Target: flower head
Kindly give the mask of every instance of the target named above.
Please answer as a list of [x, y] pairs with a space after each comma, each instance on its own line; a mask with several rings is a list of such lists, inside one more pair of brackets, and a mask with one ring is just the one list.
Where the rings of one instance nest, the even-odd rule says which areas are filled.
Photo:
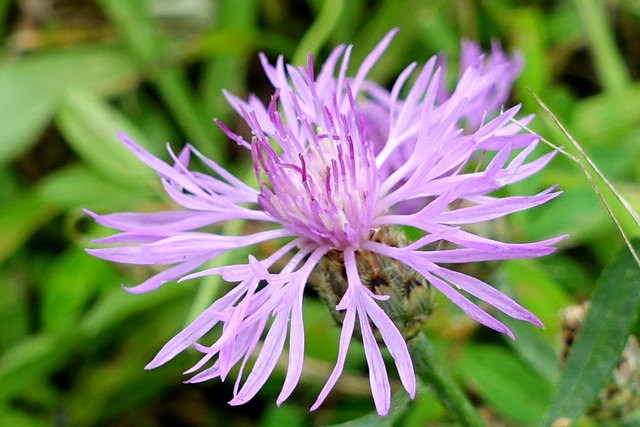
[[[402, 384], [412, 397], [416, 390], [415, 375], [405, 340], [417, 319], [423, 319], [425, 288], [434, 287], [481, 324], [514, 337], [507, 327], [462, 294], [472, 295], [514, 318], [541, 325], [534, 315], [483, 281], [441, 265], [540, 256], [550, 253], [559, 238], [526, 244], [505, 243], [476, 235], [462, 226], [497, 218], [545, 203], [559, 194], [550, 189], [533, 196], [494, 197], [491, 192], [536, 173], [550, 161], [552, 154], [528, 161], [539, 137], [518, 133], [519, 127], [511, 123], [519, 108], [496, 111], [508, 92], [501, 83], [505, 70], [517, 70], [519, 63], [509, 60], [497, 46], [486, 61], [471, 43], [463, 45], [463, 68], [457, 85], [450, 93], [445, 90], [437, 57], [428, 60], [403, 100], [398, 96], [416, 67], [414, 63], [402, 72], [389, 92], [365, 77], [393, 38], [393, 30], [373, 49], [352, 78], [346, 76], [351, 47], [340, 46], [332, 52], [316, 77], [311, 58], [307, 67], [285, 66], [281, 57], [273, 66], [261, 55], [264, 69], [276, 91], [267, 106], [252, 95], [247, 102], [227, 93], [227, 99], [252, 129], [250, 142], [218, 123], [225, 133], [250, 152], [259, 189], [248, 186], [189, 145], [173, 158], [173, 166], [155, 158], [122, 133], [120, 139], [139, 159], [157, 171], [167, 193], [183, 210], [154, 213], [91, 214], [99, 223], [121, 231], [96, 242], [115, 246], [89, 250], [93, 255], [117, 262], [171, 266], [128, 291], [148, 292], [171, 280], [217, 275], [236, 285], [164, 346], [148, 367], [164, 364], [186, 348], [194, 345], [204, 356], [189, 372], [199, 371], [189, 382], [225, 377], [234, 365], [241, 363], [231, 404], [242, 404], [254, 396], [270, 376], [289, 336], [289, 365], [278, 405], [291, 394], [301, 375], [304, 355], [303, 291], [312, 276], [336, 281], [328, 298], [342, 327], [336, 365], [312, 409], [318, 408], [340, 376], [355, 327], [364, 345], [375, 406], [379, 414], [388, 413], [391, 390], [379, 343], [384, 343], [395, 363]], [[250, 255], [246, 263], [192, 272], [211, 259], [230, 250], [284, 237], [289, 240], [263, 260]], [[268, 230], [230, 237], [200, 230], [205, 226], [235, 219], [272, 223]], [[389, 282], [401, 283], [401, 296], [408, 299], [401, 317], [389, 313], [397, 293], [388, 291]], [[245, 365], [264, 335], [264, 341], [246, 381], [241, 382]], [[197, 342], [218, 323], [222, 327], [218, 338], [211, 346]], [[210, 175], [189, 170], [190, 157], [195, 156], [211, 170]], [[409, 243], [401, 231], [405, 225], [422, 231], [423, 237]], [[386, 271], [382, 285], [370, 270]], [[484, 166], [477, 159], [488, 152], [491, 159]], [[336, 263], [341, 274], [330, 271]]]

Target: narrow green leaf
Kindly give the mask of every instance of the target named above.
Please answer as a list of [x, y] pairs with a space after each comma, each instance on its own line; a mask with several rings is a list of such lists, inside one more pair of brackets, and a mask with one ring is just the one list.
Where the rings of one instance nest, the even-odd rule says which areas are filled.
[[[366, 56], [390, 29], [397, 27], [401, 29], [395, 37], [389, 48], [385, 53], [383, 59], [379, 61], [371, 71], [368, 78], [374, 81], [383, 82], [407, 66], [407, 53], [415, 42], [417, 38], [422, 36], [425, 24], [422, 19], [416, 22], [415, 16], [424, 16], [424, 20], [437, 19], [438, 15], [438, 5], [443, 7], [447, 4], [440, 1], [435, 6], [433, 1], [427, 2], [419, 0], [399, 1], [387, 0], [379, 3], [369, 15], [365, 25], [361, 27], [353, 42], [354, 48], [350, 62], [353, 67], [360, 65]], [[429, 54], [422, 52], [419, 61], [427, 61]]]
[[631, 80], [623, 56], [618, 50], [611, 22], [605, 2], [597, 0], [574, 0], [573, 3], [581, 17], [583, 23], [585, 35], [590, 42], [594, 58], [593, 64], [601, 83], [606, 91], [623, 92]]
[[0, 63], [0, 115], [3, 119], [3, 130], [0, 136], [0, 165], [6, 163], [29, 148], [46, 125], [55, 108], [59, 96], [71, 87], [90, 88], [105, 93], [119, 92], [130, 85], [136, 73], [135, 65], [129, 56], [121, 49], [106, 48], [99, 46], [34, 54], [28, 58], [17, 60], [6, 60]]
[[[605, 210], [601, 208], [598, 198], [584, 182], [573, 186], [561, 177], [560, 187], [564, 189], [562, 196], [532, 212], [526, 212], [523, 216], [522, 224], [527, 226], [527, 238], [533, 240], [546, 238], [550, 236], [568, 233], [574, 245], [603, 236], [607, 233], [608, 220]], [[576, 175], [574, 172], [574, 176], [569, 178], [571, 180], [575, 179]]]
[[[555, 395], [544, 419], [543, 425], [549, 425], [558, 418], [565, 417], [575, 421], [587, 408], [610, 376], [619, 358], [628, 338], [629, 330], [636, 316], [640, 299], [640, 270], [628, 250], [624, 247], [605, 269], [597, 285], [584, 323], [574, 343], [562, 373]], [[632, 239], [632, 245], [636, 251], [640, 251], [640, 239]]]
[[216, 128], [211, 119], [204, 116], [200, 100], [191, 86], [185, 73], [178, 66], [164, 69], [155, 80], [155, 84], [165, 103], [170, 109], [177, 122], [184, 131], [190, 142], [206, 155], [219, 163], [224, 163], [225, 155], [225, 150], [215, 146], [212, 142], [210, 135]]
[[57, 125], [75, 152], [94, 170], [113, 181], [125, 184], [130, 187], [139, 187], [143, 188], [151, 181], [155, 181], [155, 174], [152, 170], [137, 159], [117, 138], [115, 132], [119, 130], [123, 131], [147, 149], [150, 144], [146, 142], [142, 134], [129, 120], [98, 96], [86, 91], [74, 91], [65, 96], [56, 118]]
[[135, 1], [99, 0], [98, 2], [104, 10], [117, 25], [122, 34], [141, 64], [148, 66], [155, 60], [157, 60], [162, 52], [166, 47], [165, 41], [160, 38], [154, 27], [152, 18], [147, 9], [148, 4], [145, 2]]
[[17, 271], [23, 270], [30, 265], [27, 260], [21, 259], [13, 265], [8, 265], [0, 270], [0, 275], [2, 282], [0, 289], [0, 348], [9, 348], [16, 344], [29, 334], [31, 318], [30, 313], [30, 293], [31, 289], [25, 283], [29, 278], [14, 274]]
[[73, 248], [59, 256], [47, 272], [41, 296], [42, 302], [42, 323], [45, 330], [52, 332], [62, 332], [66, 329], [72, 329], [77, 323], [88, 302], [99, 290], [101, 283], [109, 282], [114, 283], [118, 280], [110, 266], [102, 261], [88, 255], [79, 249]]
[[[98, 336], [106, 330], [136, 314], [156, 310], [162, 305], [193, 294], [193, 288], [174, 283], [168, 283], [156, 291], [142, 295], [132, 295], [117, 287], [104, 294], [96, 305], [85, 316], [79, 326], [79, 331], [87, 337], [93, 337]], [[127, 282], [127, 286], [138, 284]]]
[[555, 343], [559, 332], [557, 319], [559, 311], [571, 303], [571, 297], [536, 260], [529, 259], [511, 260], [501, 265], [501, 270], [513, 291], [514, 299], [536, 315], [545, 325], [545, 329], [535, 328], [534, 331], [539, 334], [550, 343]]
[[576, 13], [575, 7], [569, 2], [558, 3], [549, 13], [545, 25], [545, 32], [550, 42], [554, 44], [565, 44], [579, 36], [582, 31], [581, 25], [579, 17]]
[[126, 187], [121, 184], [116, 184], [105, 179], [88, 170], [83, 166], [77, 164], [60, 169], [48, 175], [34, 188], [10, 203], [0, 211], [0, 262], [15, 252], [34, 232], [63, 211], [80, 207], [99, 210], [107, 207], [112, 210], [127, 208], [136, 203], [148, 203], [160, 191], [133, 191], [131, 186]]
[[0, 263], [12, 254], [31, 236], [33, 232], [49, 221], [59, 213], [59, 209], [48, 204], [32, 193], [27, 193], [22, 196], [0, 211], [0, 234], [2, 237], [0, 240]]
[[[143, 2], [125, 2], [118, 0], [101, 0], [100, 2], [118, 27], [142, 66], [148, 67], [154, 83], [164, 102], [171, 111], [175, 119], [191, 143], [206, 155], [219, 163], [224, 163], [224, 150], [213, 146], [210, 133], [215, 129], [209, 118], [204, 115], [200, 100], [191, 86], [188, 78], [183, 69], [176, 64], [171, 62], [171, 57], [166, 51], [168, 44], [163, 34], [157, 30]], [[175, 57], [173, 62], [177, 62], [181, 58]]]
[[503, 336], [508, 345], [515, 350], [521, 360], [542, 377], [550, 382], [556, 381], [559, 375], [558, 368], [558, 361], [556, 353], [553, 347], [542, 338], [536, 331], [536, 327], [528, 323], [513, 319], [499, 312], [496, 317], [508, 326], [515, 336], [515, 340]]
[[[184, 379], [181, 373], [188, 366], [178, 360], [166, 369], [147, 370], [143, 368], [166, 341], [170, 332], [179, 324], [175, 323], [186, 308], [187, 300], [174, 298], [165, 302], [162, 306], [153, 305], [149, 307], [140, 304], [138, 311], [131, 312], [132, 318], [122, 318], [122, 323], [105, 325], [106, 329], [96, 336], [89, 336], [81, 343], [85, 346], [92, 346], [93, 350], [107, 346], [114, 354], [107, 363], [84, 363], [77, 368], [78, 377], [73, 388], [68, 394], [68, 401], [69, 425], [78, 426], [86, 426], [101, 425], [100, 420], [122, 414], [130, 414], [148, 406], [150, 402], [156, 401], [168, 386], [177, 384]], [[121, 288], [112, 290], [130, 299], [135, 295], [127, 295]], [[143, 421], [136, 421], [133, 425], [148, 425]], [[144, 301], [151, 294], [142, 296]]]
[[448, 419], [448, 411], [432, 396], [427, 387], [419, 386], [417, 391], [415, 400], [411, 404], [402, 420], [403, 427], [422, 427], [432, 425], [437, 425], [437, 420], [441, 420]]
[[[258, 42], [263, 42], [261, 36], [257, 36], [257, 24], [259, 5], [256, 0], [243, 0], [232, 2], [221, 2], [219, 13], [219, 21], [214, 30], [205, 36], [210, 44], [216, 37], [221, 45], [227, 46], [227, 51], [218, 53], [205, 64], [200, 84], [204, 109], [207, 115], [218, 119], [225, 123], [230, 123], [235, 113], [222, 94], [223, 89], [242, 97], [248, 70], [249, 58], [254, 59], [253, 46]], [[223, 147], [228, 141], [227, 136], [217, 128], [211, 128], [210, 135], [214, 147]], [[243, 43], [242, 38], [247, 38]]]
[[75, 339], [74, 335], [60, 336], [45, 334], [40, 334], [26, 338], [6, 351], [0, 357], [0, 396], [1, 400], [20, 392], [34, 382], [39, 380], [65, 362]]
[[43, 417], [38, 417], [37, 415], [13, 408], [3, 403], [0, 407], [0, 425], [7, 426], [36, 427], [46, 427], [51, 426], [51, 422]]
[[523, 69], [521, 77], [515, 84], [515, 93], [529, 111], [535, 106], [535, 101], [522, 95], [527, 93], [526, 88], [527, 86], [540, 93], [550, 84], [551, 68], [545, 43], [544, 24], [544, 17], [538, 8], [522, 8], [512, 11], [510, 15], [505, 15], [505, 21], [509, 28], [509, 33], [514, 45], [523, 53], [526, 64], [531, 64]]
[[611, 150], [620, 142], [620, 138], [631, 130], [636, 129], [640, 114], [640, 85], [636, 84], [619, 93], [600, 93], [575, 104], [571, 126], [571, 130], [576, 139], [586, 146], [605, 146]]
[[499, 347], [486, 345], [473, 345], [469, 344], [466, 348], [458, 366], [471, 383], [474, 389], [498, 412], [509, 419], [520, 423], [531, 423], [537, 421], [543, 414], [552, 391], [550, 384], [526, 368], [509, 352]]
[[76, 164], [59, 170], [46, 177], [35, 190], [41, 199], [50, 205], [63, 209], [84, 208], [95, 210], [108, 209], [114, 211], [120, 209], [130, 209], [133, 204], [143, 204], [148, 203], [161, 192], [161, 187], [154, 191], [141, 190], [110, 181], [92, 172], [82, 165]]
[[339, 21], [344, 4], [344, 0], [325, 0], [323, 5], [316, 19], [303, 36], [299, 43], [293, 58], [293, 64], [306, 65], [308, 53], [316, 55], [325, 42], [326, 42], [335, 26]]
[[285, 425], [289, 427], [298, 427], [304, 425], [304, 411], [298, 406], [285, 403], [279, 407], [271, 406], [267, 408], [260, 422], [261, 427], [280, 427]]

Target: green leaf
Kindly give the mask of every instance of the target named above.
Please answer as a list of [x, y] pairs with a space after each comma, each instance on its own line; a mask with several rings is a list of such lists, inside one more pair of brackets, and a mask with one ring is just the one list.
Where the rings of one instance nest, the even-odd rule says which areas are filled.
[[[200, 90], [205, 113], [210, 117], [214, 117], [225, 123], [232, 123], [235, 113], [222, 93], [223, 89], [242, 97], [248, 73], [249, 58], [255, 58], [254, 50], [265, 41], [263, 36], [257, 33], [257, 24], [259, 8], [259, 3], [255, 0], [237, 0], [233, 2], [221, 2], [219, 12], [220, 23], [208, 34], [203, 39], [207, 55], [212, 57], [204, 66], [204, 70], [200, 83]], [[223, 132], [216, 128], [211, 128], [210, 135], [213, 147], [222, 147], [228, 143], [228, 138]], [[216, 44], [222, 47], [226, 47], [226, 51], [212, 50]]]
[[66, 361], [73, 343], [76, 338], [72, 335], [60, 336], [45, 334], [39, 334], [24, 339], [3, 353], [0, 359], [0, 396], [0, 400], [20, 392], [26, 387], [29, 387], [32, 383], [41, 379]]
[[[108, 329], [139, 313], [148, 312], [159, 309], [162, 305], [193, 294], [193, 288], [182, 284], [168, 283], [156, 291], [141, 295], [132, 295], [117, 287], [105, 293], [95, 305], [82, 320], [79, 326], [81, 333], [88, 337], [98, 336]], [[134, 282], [125, 284], [130, 286], [138, 283]]]
[[619, 93], [601, 93], [576, 103], [573, 120], [571, 124], [571, 130], [577, 140], [586, 146], [604, 146], [612, 148], [619, 144], [619, 140], [625, 133], [637, 128], [637, 124], [640, 119], [640, 85], [636, 84]]
[[46, 427], [51, 426], [51, 422], [43, 417], [38, 417], [37, 415], [33, 414], [13, 408], [3, 403], [0, 407], [0, 425], [7, 426], [36, 427]]
[[56, 171], [45, 177], [35, 190], [42, 201], [49, 205], [64, 209], [70, 209], [80, 207], [95, 210], [107, 209], [114, 211], [120, 209], [130, 209], [135, 204], [147, 204], [163, 191], [156, 180], [157, 188], [151, 191], [137, 189], [110, 181], [94, 173], [79, 163]]
[[96, 210], [108, 208], [112, 210], [129, 208], [136, 203], [141, 204], [148, 203], [161, 191], [132, 191], [131, 186], [125, 187], [121, 184], [115, 184], [86, 169], [84, 166], [76, 164], [58, 170], [49, 174], [30, 191], [13, 200], [0, 211], [0, 263], [16, 251], [37, 230], [65, 210], [81, 207]]
[[42, 322], [45, 330], [55, 332], [62, 332], [66, 329], [73, 329], [90, 299], [97, 293], [101, 283], [109, 282], [114, 283], [118, 280], [110, 266], [102, 261], [89, 255], [78, 249], [72, 249], [58, 257], [45, 276], [47, 280], [43, 287], [42, 294]]
[[297, 46], [292, 63], [298, 65], [306, 65], [308, 53], [316, 55], [327, 40], [338, 22], [341, 15], [344, 4], [344, 0], [326, 0], [312, 25], [307, 30]]
[[148, 183], [156, 180], [154, 171], [142, 163], [116, 138], [116, 130], [123, 131], [146, 149], [151, 145], [145, 141], [144, 137], [129, 120], [98, 96], [86, 91], [73, 91], [66, 96], [61, 105], [56, 118], [57, 125], [73, 149], [90, 167], [111, 180], [128, 186], [143, 187]]
[[[637, 314], [640, 297], [639, 285], [640, 281], [640, 270], [628, 250], [624, 247], [605, 269], [598, 283], [592, 299], [590, 307], [582, 327], [573, 345], [560, 379], [555, 395], [544, 419], [543, 425], [549, 425], [558, 418], [565, 417], [575, 421], [584, 412], [608, 379], [619, 359], [628, 338], [630, 328]], [[640, 251], [640, 239], [633, 239], [632, 244], [636, 251]]]
[[34, 54], [28, 58], [16, 60], [6, 60], [0, 63], [0, 115], [3, 119], [3, 130], [0, 136], [0, 165], [5, 164], [29, 148], [48, 122], [62, 93], [72, 87], [90, 88], [105, 93], [119, 92], [130, 85], [136, 72], [135, 64], [123, 50], [98, 46]]
[[160, 37], [160, 34], [156, 31], [152, 17], [148, 10], [148, 4], [145, 2], [134, 1], [130, 2], [124, 2], [117, 0], [99, 0], [98, 2], [117, 26], [123, 36], [136, 56], [139, 62], [147, 66], [151, 65], [153, 61], [157, 60], [166, 48], [166, 40]]
[[559, 331], [557, 318], [559, 311], [571, 303], [571, 297], [536, 260], [530, 259], [504, 261], [500, 268], [513, 291], [514, 299], [537, 316], [545, 326], [545, 329], [536, 328], [534, 330], [546, 339], [550, 343], [556, 342]]
[[337, 341], [334, 337], [336, 327], [332, 322], [328, 321], [331, 317], [326, 305], [319, 300], [311, 299], [305, 302], [304, 309], [305, 323], [304, 321], [305, 336], [314, 337], [314, 339], [305, 341], [305, 355], [312, 358], [323, 360], [333, 363], [335, 359], [338, 349], [338, 345]]
[[447, 419], [448, 415], [447, 411], [430, 392], [427, 387], [419, 386], [417, 391], [415, 400], [411, 404], [410, 408], [406, 411], [406, 415], [402, 419], [402, 425], [405, 427], [423, 427], [429, 425], [436, 425], [434, 420]]
[[574, 0], [573, 3], [579, 14], [584, 27], [584, 32], [590, 43], [591, 51], [594, 57], [593, 64], [604, 90], [622, 93], [631, 81], [624, 57], [618, 49], [613, 26], [609, 17], [607, 8], [605, 3], [598, 0]]
[[27, 193], [11, 203], [0, 211], [0, 234], [2, 237], [0, 240], [0, 263], [8, 257], [24, 243], [32, 234], [36, 230], [49, 221], [59, 213], [59, 210], [43, 201], [33, 193]]
[[[78, 378], [69, 394], [67, 410], [69, 414], [69, 425], [85, 426], [100, 425], [98, 420], [123, 414], [130, 414], [148, 406], [150, 401], [159, 399], [159, 395], [171, 384], [175, 385], [185, 378], [180, 373], [186, 369], [185, 364], [175, 363], [165, 369], [145, 370], [144, 367], [168, 338], [170, 333], [179, 322], [189, 300], [173, 298], [164, 302], [162, 306], [153, 305], [149, 307], [140, 305], [138, 311], [129, 313], [132, 317], [123, 318], [121, 324], [104, 325], [107, 329], [101, 331], [100, 335], [86, 337], [82, 344], [91, 348], [92, 355], [83, 360], [81, 365], [76, 367]], [[99, 349], [108, 346], [110, 355], [107, 362], [91, 363], [95, 356], [100, 360], [104, 357]], [[130, 299], [136, 296], [126, 294], [121, 288], [112, 290]], [[143, 421], [137, 421], [134, 425], [148, 425]], [[150, 294], [141, 296], [145, 301]]]
[[523, 68], [522, 77], [515, 82], [515, 93], [529, 110], [536, 105], [532, 97], [522, 96], [528, 94], [526, 86], [530, 87], [535, 93], [540, 93], [549, 85], [551, 73], [547, 50], [545, 45], [544, 18], [540, 10], [533, 8], [520, 8], [503, 17], [504, 21], [509, 29], [510, 36], [515, 46], [522, 51], [526, 64], [532, 64]]
[[0, 276], [2, 279], [2, 286], [0, 286], [0, 348], [8, 348], [16, 344], [29, 333], [31, 317], [30, 314], [30, 288], [26, 283], [29, 279], [21, 274], [16, 274], [17, 271], [23, 271], [31, 265], [28, 260], [20, 259], [15, 263], [10, 263], [18, 265], [8, 265], [0, 270]]
[[[184, 70], [176, 64], [179, 58], [172, 58], [166, 51], [168, 45], [164, 35], [157, 30], [144, 2], [125, 2], [118, 0], [101, 0], [100, 2], [110, 17], [115, 23], [141, 64], [146, 67], [151, 67], [153, 81], [164, 102], [170, 110], [176, 121], [189, 139], [201, 152], [219, 163], [224, 163], [224, 151], [213, 145], [210, 133], [214, 130], [214, 126], [204, 114], [199, 97], [195, 93]], [[189, 47], [181, 47], [180, 52], [186, 51]]]
[[536, 331], [536, 327], [528, 323], [513, 319], [501, 313], [497, 313], [497, 318], [508, 326], [517, 339], [513, 340], [503, 335], [504, 339], [510, 347], [514, 349], [520, 359], [545, 379], [551, 382], [555, 381], [559, 377], [557, 356], [554, 348], [541, 337]]
[[304, 426], [304, 411], [298, 406], [285, 403], [279, 407], [271, 406], [267, 408], [260, 423], [261, 427], [280, 427], [285, 425], [289, 427]]
[[[446, 3], [439, 1], [437, 6], [433, 1], [427, 2], [414, 0], [408, 1], [399, 1], [388, 0], [379, 3], [374, 10], [369, 13], [366, 24], [362, 26], [357, 36], [353, 42], [354, 48], [350, 61], [351, 67], [355, 67], [361, 64], [364, 58], [389, 30], [395, 27], [401, 28], [394, 38], [389, 48], [385, 53], [382, 60], [378, 61], [367, 77], [373, 81], [383, 82], [393, 76], [408, 65], [407, 53], [417, 38], [422, 36], [429, 23], [424, 21], [438, 20], [438, 6], [445, 7]], [[429, 55], [421, 51], [419, 61], [426, 61]], [[424, 17], [416, 21], [416, 16]]]
[[583, 184], [575, 188], [571, 188], [567, 185], [562, 187], [564, 191], [562, 195], [548, 204], [525, 214], [523, 224], [528, 225], [527, 236], [531, 241], [565, 233], [570, 235], [571, 241], [576, 244], [602, 236], [606, 233], [606, 227], [609, 223], [605, 209], [601, 207], [599, 200], [592, 189]]
[[466, 348], [458, 366], [471, 383], [474, 389], [494, 408], [502, 415], [520, 424], [535, 422], [542, 416], [547, 405], [551, 392], [551, 385], [522, 365], [510, 352], [495, 346], [470, 344]]

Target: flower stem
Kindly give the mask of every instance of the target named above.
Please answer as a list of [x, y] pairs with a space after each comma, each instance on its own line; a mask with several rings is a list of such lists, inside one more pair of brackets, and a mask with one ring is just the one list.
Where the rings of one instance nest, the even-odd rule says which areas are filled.
[[432, 347], [422, 331], [417, 336], [408, 342], [408, 345], [417, 374], [424, 384], [431, 388], [436, 397], [458, 425], [465, 426], [484, 426], [486, 425], [480, 417], [473, 406], [468, 400], [460, 388], [446, 371], [435, 355]]

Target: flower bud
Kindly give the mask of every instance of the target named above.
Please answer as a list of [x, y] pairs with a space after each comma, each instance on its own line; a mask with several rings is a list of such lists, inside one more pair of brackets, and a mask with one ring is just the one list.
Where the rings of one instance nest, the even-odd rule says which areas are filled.
[[[409, 267], [399, 261], [368, 251], [357, 251], [356, 260], [361, 283], [376, 295], [387, 296], [386, 300], [379, 301], [379, 305], [393, 321], [407, 340], [419, 332], [432, 309], [432, 290], [426, 279]], [[327, 305], [337, 323], [342, 324], [344, 312], [335, 309], [347, 289], [348, 284], [342, 251], [332, 250], [321, 259], [312, 276], [310, 282]], [[388, 227], [383, 227], [372, 233], [371, 240], [394, 247], [403, 247], [410, 244], [402, 231]]]

